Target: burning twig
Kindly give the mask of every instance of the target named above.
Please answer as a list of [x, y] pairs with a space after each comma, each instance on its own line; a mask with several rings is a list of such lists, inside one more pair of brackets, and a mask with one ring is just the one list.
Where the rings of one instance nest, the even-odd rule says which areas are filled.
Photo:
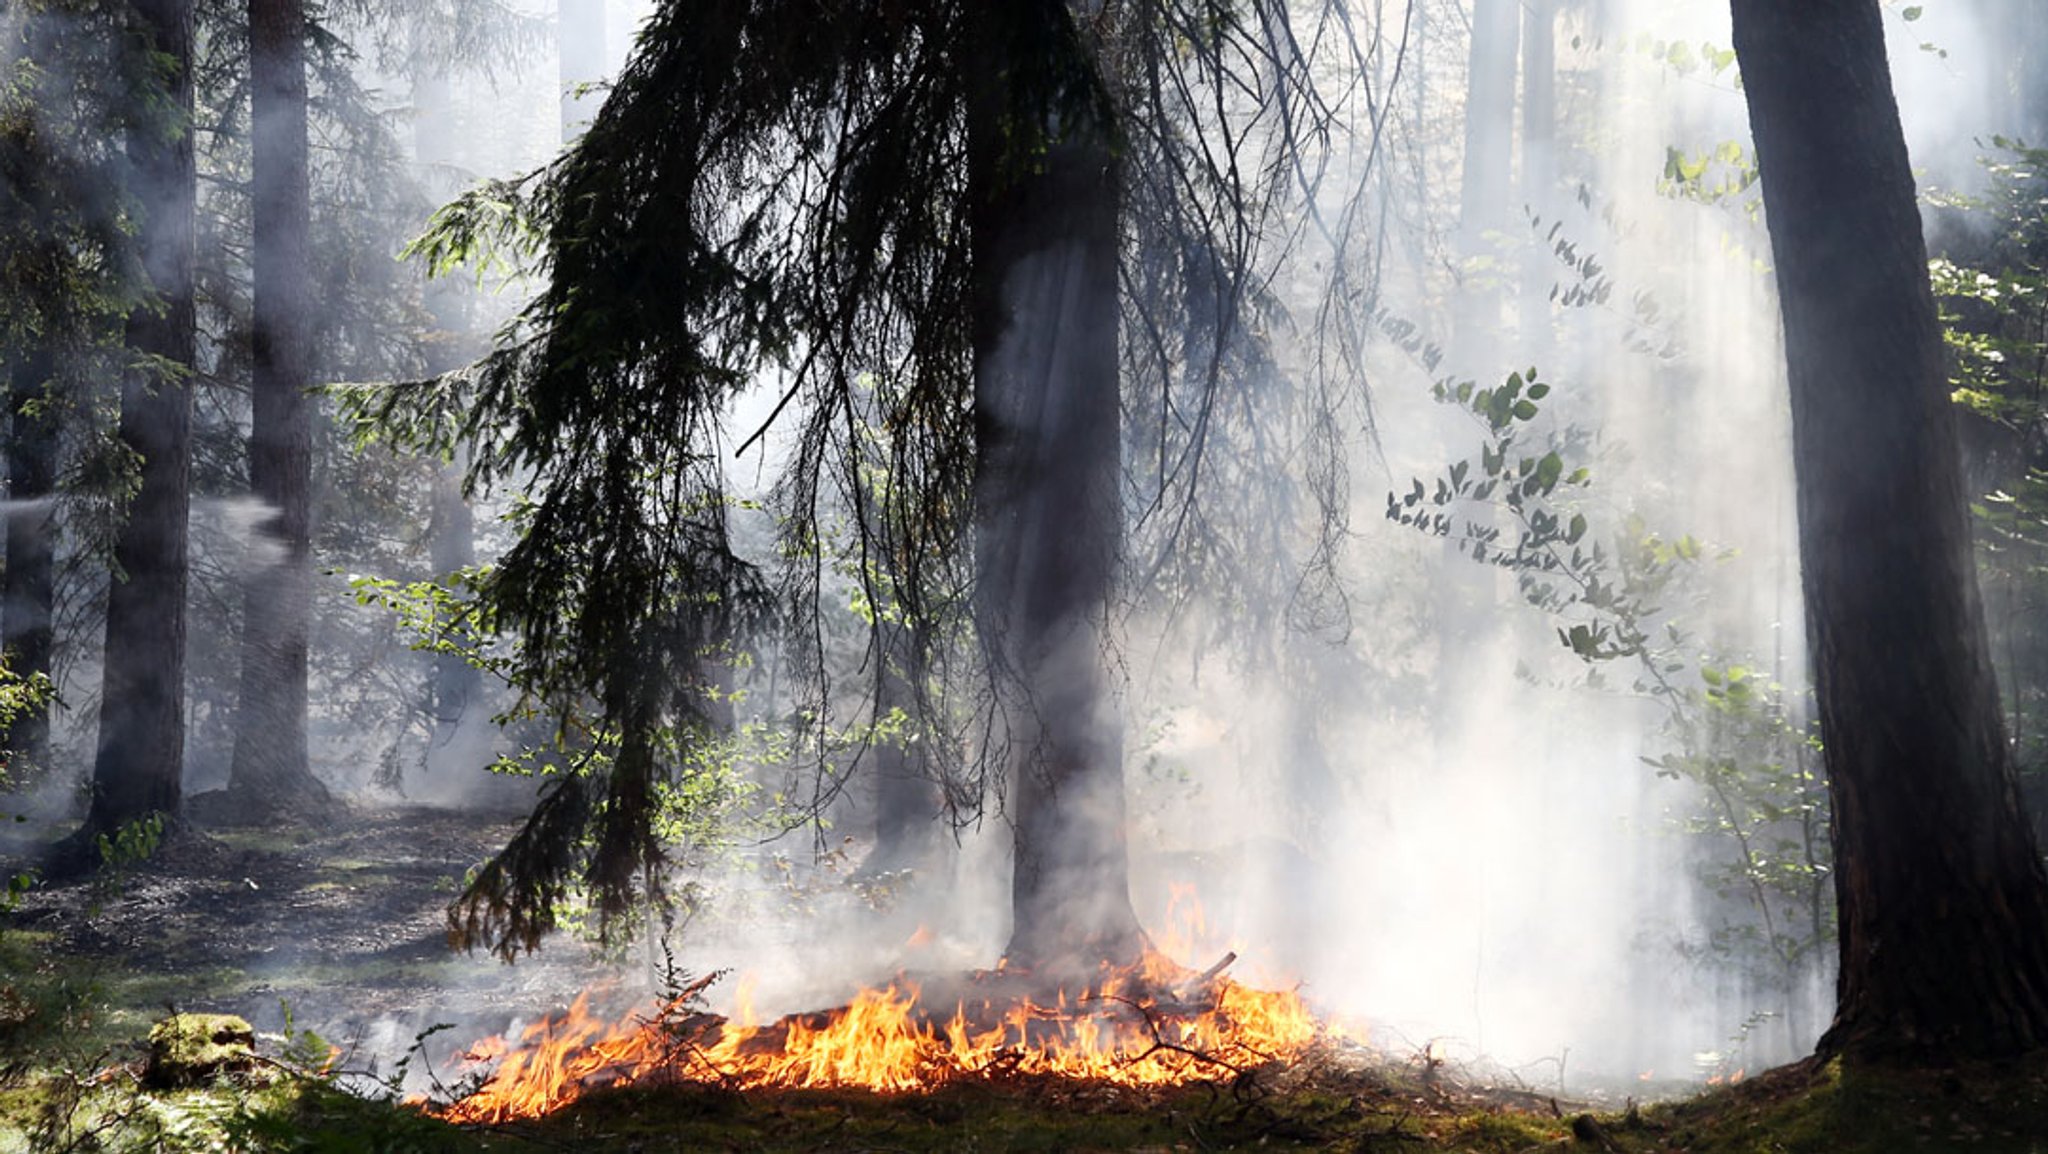
[[1128, 1065], [1142, 1062], [1159, 1052], [1177, 1053], [1198, 1061], [1215, 1065], [1229, 1071], [1238, 1078], [1248, 1076], [1248, 1070], [1213, 1054], [1168, 1041], [1161, 1032], [1158, 1020], [1148, 1006], [1132, 999], [1114, 994], [1096, 994], [1091, 1000], [1120, 1003], [1136, 1011], [1152, 1038], [1152, 1045], [1144, 1052], [1125, 1060]]
[[1228, 951], [1218, 961], [1198, 976], [1192, 985], [1199, 987], [1210, 982], [1236, 961], [1238, 956], [1234, 951]]

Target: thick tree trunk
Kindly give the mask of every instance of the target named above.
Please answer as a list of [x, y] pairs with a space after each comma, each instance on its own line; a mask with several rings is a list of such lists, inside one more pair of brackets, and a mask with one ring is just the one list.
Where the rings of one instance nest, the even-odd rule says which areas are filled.
[[1954, 423], [1911, 173], [1893, 97], [1877, 0], [1733, 0], [1735, 43], [1747, 93], [1778, 277], [1790, 374], [1804, 588], [1831, 797], [1841, 955], [1836, 1017], [1820, 1048], [1857, 1057], [2005, 1055], [2048, 1044], [2048, 883], [2019, 805], [1979, 605]]
[[71, 846], [91, 849], [95, 837], [157, 813], [176, 823], [182, 811], [184, 668], [190, 457], [190, 369], [195, 359], [194, 262], [195, 164], [191, 132], [193, 0], [131, 0], [137, 28], [163, 64], [158, 111], [137, 110], [142, 122], [126, 134], [132, 196], [143, 209], [139, 244], [155, 300], [130, 314], [125, 338], [142, 363], [123, 378], [118, 436], [140, 458], [140, 481], [115, 548], [116, 576], [109, 589], [99, 733], [87, 822]]
[[1991, 127], [2032, 147], [2041, 148], [2048, 133], [2048, 20], [2038, 4], [2015, 4], [2008, 0], [1974, 0], [1965, 9], [1983, 27], [1983, 41], [1988, 50], [2005, 54], [1980, 69], [1985, 79], [1986, 116]]
[[[36, 411], [47, 394], [56, 359], [45, 350], [31, 356], [13, 370], [8, 400], [12, 420], [7, 449], [7, 509], [5, 517], [5, 568], [0, 577], [0, 648], [11, 671], [23, 677], [51, 674], [53, 657], [54, 561], [55, 524], [53, 503], [58, 461], [58, 443], [54, 416]], [[0, 733], [0, 753], [16, 781], [46, 763], [49, 731], [48, 704], [19, 715]]]
[[253, 347], [250, 477], [253, 493], [267, 508], [246, 562], [242, 676], [229, 791], [243, 815], [318, 817], [333, 805], [326, 787], [310, 772], [307, 747], [308, 659], [311, 606], [310, 528], [311, 488], [311, 292], [305, 17], [303, 0], [250, 0], [248, 8], [252, 67]]
[[976, 428], [977, 622], [997, 686], [1002, 747], [990, 753], [1006, 763], [1014, 841], [1010, 963], [1043, 971], [1087, 971], [1099, 962], [1134, 962], [1144, 943], [1129, 896], [1121, 719], [1108, 668], [1108, 620], [1121, 551], [1118, 265], [1119, 172], [1103, 125], [1074, 123], [1037, 158], [1027, 158], [1033, 140], [1004, 115], [1059, 119], [1052, 109], [1004, 108], [1017, 91], [1052, 91], [1032, 70], [1046, 59], [1014, 52], [1021, 38], [1044, 50], [1051, 22], [1069, 20], [1064, 4], [1042, 0], [1029, 11], [991, 15], [988, 54], [987, 75], [1014, 86], [1005, 94], [983, 92], [970, 110]]

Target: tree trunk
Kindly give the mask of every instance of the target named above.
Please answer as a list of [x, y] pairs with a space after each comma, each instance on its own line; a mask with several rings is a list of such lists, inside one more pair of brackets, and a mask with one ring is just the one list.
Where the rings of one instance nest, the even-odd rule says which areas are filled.
[[927, 756], [926, 736], [915, 729], [922, 716], [917, 687], [928, 675], [928, 645], [915, 627], [898, 622], [881, 625], [882, 646], [877, 658], [876, 721], [884, 721], [899, 709], [909, 718], [910, 728], [891, 740], [874, 743], [868, 752], [875, 784], [875, 846], [861, 869], [870, 875], [917, 868], [926, 863], [934, 846], [933, 833], [942, 802]]
[[[5, 566], [0, 585], [0, 649], [11, 672], [24, 677], [51, 674], [53, 657], [54, 561], [55, 524], [53, 503], [58, 461], [58, 443], [54, 415], [34, 411], [47, 396], [56, 360], [46, 349], [31, 355], [13, 370], [8, 401], [12, 419], [7, 450], [7, 511], [5, 517]], [[47, 762], [50, 710], [47, 702], [17, 716], [0, 734], [0, 749], [15, 783]]]
[[602, 81], [607, 73], [606, 16], [604, 0], [560, 0], [557, 26], [559, 75], [561, 87], [561, 140], [566, 144], [580, 135], [595, 116], [602, 102], [600, 95], [586, 91], [586, 86]]
[[2007, 1055], [2048, 1043], [2048, 882], [2019, 806], [1979, 604], [1953, 416], [1912, 179], [1893, 95], [1877, 0], [1733, 0], [1734, 36], [1750, 109], [1778, 278], [1790, 375], [1804, 592], [1832, 802], [1840, 955], [1837, 1015], [1820, 1048], [1860, 1058]]
[[[437, 201], [454, 196], [460, 184], [448, 176], [457, 159], [451, 88], [443, 72], [446, 63], [418, 59], [414, 64], [413, 94], [416, 162], [423, 182]], [[466, 469], [459, 458], [435, 467], [430, 492], [429, 554], [433, 577], [441, 582], [475, 564], [475, 513], [461, 489]], [[432, 696], [433, 726], [427, 763], [429, 770], [436, 768], [436, 753], [448, 749], [456, 757], [472, 757], [471, 751], [451, 745], [468, 712], [483, 701], [482, 673], [460, 654], [435, 653]], [[471, 358], [473, 343], [465, 308], [469, 281], [445, 276], [426, 283], [422, 297], [433, 326], [424, 346], [424, 367], [430, 375], [457, 370]], [[449, 767], [473, 770], [473, 764]]]
[[[1492, 386], [1508, 371], [1500, 367], [1502, 315], [1506, 268], [1494, 260], [1497, 242], [1488, 236], [1506, 229], [1510, 202], [1516, 62], [1520, 15], [1517, 0], [1474, 0], [1468, 63], [1457, 251], [1462, 282], [1455, 287], [1451, 371]], [[1432, 700], [1433, 749], [1440, 767], [1484, 759], [1472, 750], [1471, 702], [1484, 695], [1476, 690], [1493, 675], [1492, 644], [1501, 575], [1494, 568], [1474, 563], [1451, 537], [1442, 546], [1444, 572], [1435, 594], [1439, 661]], [[1446, 445], [1447, 460], [1465, 450], [1449, 447], [1469, 432], [1457, 421]], [[1483, 507], [1468, 518], [1476, 527], [1491, 527], [1493, 515]]]
[[[1512, 153], [1516, 66], [1520, 19], [1519, 0], [1474, 0], [1464, 130], [1463, 168], [1460, 193], [1459, 254], [1468, 262], [1485, 255], [1491, 245], [1485, 234], [1506, 228], [1511, 200]], [[1497, 311], [1501, 293], [1494, 287], [1475, 293], [1469, 287], [1464, 297], [1473, 310], [1460, 318], [1460, 341], [1481, 340], [1498, 326], [1498, 316], [1485, 311], [1488, 304]]]
[[156, 814], [175, 824], [182, 810], [184, 667], [190, 458], [190, 369], [195, 360], [194, 261], [195, 164], [192, 137], [193, 0], [131, 0], [137, 31], [157, 55], [162, 69], [144, 91], [155, 106], [131, 110], [138, 122], [125, 135], [132, 197], [143, 208], [139, 246], [155, 300], [130, 314], [125, 337], [138, 362], [123, 378], [118, 436], [140, 458], [140, 481], [115, 547], [116, 574], [109, 590], [99, 731], [88, 818], [70, 848], [91, 851], [95, 838]]
[[[1551, 199], [1556, 176], [1556, 46], [1557, 0], [1524, 0], [1522, 50], [1523, 99], [1522, 103], [1521, 178], [1522, 199], [1528, 210], [1547, 219], [1552, 216]], [[1520, 360], [1533, 365], [1548, 366], [1551, 353], [1552, 288], [1556, 282], [1557, 266], [1546, 243], [1526, 244], [1520, 302]]]
[[[429, 536], [430, 561], [435, 579], [444, 583], [475, 564], [474, 512], [462, 490], [464, 467], [458, 462], [436, 465], [432, 479]], [[482, 701], [481, 671], [460, 654], [440, 653], [435, 655], [433, 683], [434, 747], [438, 749], [451, 739], [470, 709]], [[434, 365], [430, 361], [429, 372], [448, 372], [460, 365]], [[436, 313], [436, 324], [443, 319]]]
[[989, 12], [983, 49], [988, 82], [969, 110], [976, 439], [977, 623], [997, 687], [999, 757], [1008, 771], [1008, 813], [1015, 831], [1010, 964], [1044, 971], [1085, 973], [1100, 962], [1129, 963], [1138, 957], [1144, 941], [1129, 897], [1121, 720], [1107, 665], [1110, 602], [1121, 554], [1118, 263], [1119, 174], [1107, 127], [1070, 115], [1062, 137], [1046, 141], [1017, 126], [1060, 119], [1052, 108], [1018, 108], [1017, 92], [1054, 92], [1056, 83], [1033, 70], [1048, 63], [1070, 15], [1058, 0], [1040, 0], [1027, 11]]
[[307, 744], [308, 658], [311, 605], [310, 531], [311, 449], [311, 298], [304, 0], [250, 0], [253, 248], [252, 429], [249, 446], [251, 487], [267, 511], [246, 563], [242, 674], [230, 786], [238, 810], [247, 817], [320, 816], [332, 806], [332, 797], [309, 769]]
[[2015, 4], [2008, 0], [1977, 0], [1965, 6], [1965, 12], [1981, 26], [1985, 50], [2004, 53], [2003, 57], [1989, 62], [1980, 70], [1985, 78], [1986, 119], [1991, 128], [2035, 148], [2041, 147], [2048, 132], [2048, 25], [2038, 4]]

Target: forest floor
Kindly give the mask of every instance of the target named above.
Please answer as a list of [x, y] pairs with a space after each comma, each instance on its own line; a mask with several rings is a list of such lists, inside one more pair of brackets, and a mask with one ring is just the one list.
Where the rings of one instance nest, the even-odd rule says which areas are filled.
[[[361, 811], [317, 829], [293, 832], [216, 830], [109, 876], [34, 887], [0, 922], [0, 1150], [480, 1150], [987, 1151], [1303, 1149], [1355, 1151], [1850, 1151], [1931, 1150], [2048, 1151], [2048, 1063], [1879, 1076], [1810, 1063], [1770, 1072], [1731, 1088], [1641, 1107], [1623, 1097], [1571, 1101], [1404, 1058], [1336, 1045], [1217, 1084], [1142, 1091], [1053, 1079], [987, 1078], [918, 1094], [723, 1090], [694, 1084], [596, 1092], [541, 1121], [492, 1127], [454, 1126], [397, 1102], [394, 1057], [438, 1023], [465, 1039], [504, 1029], [512, 1014], [550, 1009], [613, 972], [584, 950], [566, 949], [512, 967], [446, 950], [444, 908], [469, 869], [501, 844], [514, 826], [502, 819], [415, 808]], [[154, 1089], [140, 1081], [151, 1024], [173, 1010], [240, 1014], [257, 1029], [258, 1068], [195, 1089]], [[36, 839], [0, 842], [0, 877], [33, 863]], [[340, 1043], [339, 1076], [319, 1073], [328, 1048], [318, 1037]]]

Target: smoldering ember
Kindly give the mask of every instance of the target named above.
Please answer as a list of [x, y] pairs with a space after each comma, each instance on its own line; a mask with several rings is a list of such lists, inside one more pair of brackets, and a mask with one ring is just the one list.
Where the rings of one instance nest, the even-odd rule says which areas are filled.
[[2037, 1151], [2048, 1118], [2048, 6], [1988, 0], [1015, 0], [246, 0], [5, 0], [0, 55], [0, 1150], [1327, 1150]]

